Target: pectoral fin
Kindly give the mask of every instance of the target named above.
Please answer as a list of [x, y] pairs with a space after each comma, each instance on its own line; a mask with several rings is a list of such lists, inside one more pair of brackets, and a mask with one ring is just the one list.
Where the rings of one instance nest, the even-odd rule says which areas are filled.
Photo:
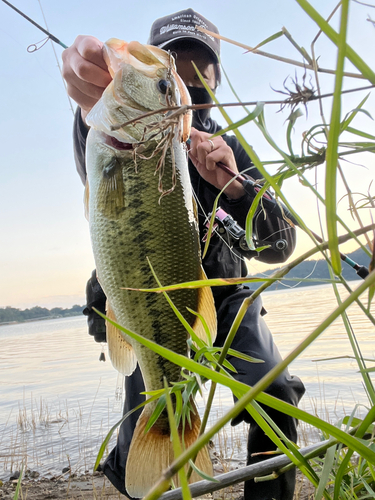
[[[109, 355], [112, 363], [115, 369], [124, 375], [130, 375], [135, 370], [137, 363], [136, 357], [132, 347], [123, 337], [118, 329], [114, 327], [110, 322], [106, 322], [106, 331]], [[107, 315], [111, 320], [116, 322], [115, 314], [114, 313], [108, 302], [107, 303]]]
[[[198, 312], [205, 320], [209, 329], [211, 335], [212, 343], [216, 339], [217, 329], [217, 324], [216, 311], [213, 297], [211, 287], [205, 287], [199, 288], [198, 295]], [[202, 323], [200, 319], [197, 316], [192, 326], [192, 327], [199, 338], [207, 342], [207, 337], [206, 332]], [[208, 279], [202, 267], [201, 269], [201, 275], [200, 279], [204, 280]]]
[[103, 169], [98, 191], [98, 208], [104, 216], [111, 220], [117, 220], [120, 216], [125, 208], [125, 196], [124, 185], [121, 166], [117, 158], [113, 158], [111, 162]]

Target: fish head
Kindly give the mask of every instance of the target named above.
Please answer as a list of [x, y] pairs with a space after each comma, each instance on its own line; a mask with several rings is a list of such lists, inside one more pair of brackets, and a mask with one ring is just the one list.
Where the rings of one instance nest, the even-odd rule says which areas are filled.
[[133, 148], [137, 144], [151, 140], [160, 140], [167, 131], [173, 131], [181, 141], [186, 141], [190, 132], [191, 112], [178, 115], [175, 110], [167, 110], [154, 114], [149, 113], [164, 108], [173, 108], [191, 104], [190, 96], [182, 80], [177, 72], [173, 56], [169, 53], [157, 47], [142, 44], [135, 41], [129, 43], [116, 39], [110, 39], [103, 45], [103, 54], [110, 73], [113, 79], [104, 92], [102, 97], [89, 113], [86, 120], [88, 125], [112, 138], [117, 141]]

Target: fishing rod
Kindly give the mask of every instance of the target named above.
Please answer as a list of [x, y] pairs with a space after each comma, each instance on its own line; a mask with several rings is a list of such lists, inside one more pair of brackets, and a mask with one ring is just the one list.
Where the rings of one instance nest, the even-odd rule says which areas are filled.
[[[270, 212], [280, 218], [285, 220], [285, 218], [289, 219], [293, 224], [303, 229], [296, 219], [282, 202], [278, 201], [266, 191], [262, 196], [262, 203]], [[219, 161], [216, 165], [233, 178], [239, 181], [242, 185], [246, 193], [254, 198], [260, 190], [263, 187], [251, 180], [246, 178], [243, 175], [234, 173], [228, 166]], [[351, 266], [356, 272], [358, 276], [364, 279], [369, 275], [369, 271], [366, 266], [360, 265], [341, 252], [339, 252], [341, 260]], [[317, 234], [310, 230], [311, 233], [320, 244], [324, 240]]]
[[58, 44], [65, 49], [69, 47], [66, 45], [44, 28], [34, 21], [29, 17], [9, 2], [6, 0], [2, 0], [3, 2], [14, 10], [23, 17], [40, 30], [45, 34], [47, 35], [49, 39]]

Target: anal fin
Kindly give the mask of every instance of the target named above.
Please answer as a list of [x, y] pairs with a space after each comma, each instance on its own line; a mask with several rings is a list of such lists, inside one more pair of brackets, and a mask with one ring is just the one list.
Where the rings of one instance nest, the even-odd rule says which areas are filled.
[[[138, 362], [132, 347], [124, 338], [119, 330], [110, 323], [106, 321], [106, 332], [109, 356], [115, 369], [126, 376], [131, 374], [135, 369]], [[107, 303], [106, 314], [112, 321], [116, 322], [115, 314], [114, 313], [108, 302]]]

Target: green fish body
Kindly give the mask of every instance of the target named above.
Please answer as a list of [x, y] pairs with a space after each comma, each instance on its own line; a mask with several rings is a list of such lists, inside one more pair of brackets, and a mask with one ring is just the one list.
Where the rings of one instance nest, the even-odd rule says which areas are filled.
[[[187, 92], [175, 71], [171, 57], [162, 50], [133, 42], [127, 43], [113, 39], [105, 44], [106, 59], [114, 79], [86, 119], [91, 127], [87, 142], [87, 197], [91, 239], [99, 280], [108, 299], [107, 314], [123, 326], [179, 354], [188, 355], [187, 332], [162, 294], [140, 292], [128, 289], [154, 288], [157, 284], [151, 270], [150, 263], [162, 286], [205, 278], [200, 257], [199, 233], [194, 208], [186, 156], [182, 141], [184, 124], [181, 118], [166, 118], [161, 114], [153, 115], [124, 127], [120, 125], [163, 106], [178, 105], [186, 99]], [[146, 435], [143, 431], [157, 403], [149, 403], [145, 408], [138, 422], [130, 449], [126, 469], [126, 489], [132, 497], [143, 497], [174, 458], [167, 415], [164, 411]], [[129, 338], [125, 338], [115, 329], [107, 324], [107, 338], [110, 357], [116, 369], [125, 374], [130, 374], [139, 362], [147, 391], [163, 389], [165, 378], [169, 383], [180, 381], [181, 368]], [[216, 319], [211, 289], [207, 288], [176, 290], [169, 297], [200, 337], [204, 331], [200, 320], [186, 308], [200, 312], [206, 317], [215, 337]], [[195, 409], [191, 425], [184, 430], [184, 445], [189, 446], [198, 436], [200, 425], [199, 417]], [[212, 470], [207, 451], [203, 449], [197, 460], [197, 466], [211, 475]]]

